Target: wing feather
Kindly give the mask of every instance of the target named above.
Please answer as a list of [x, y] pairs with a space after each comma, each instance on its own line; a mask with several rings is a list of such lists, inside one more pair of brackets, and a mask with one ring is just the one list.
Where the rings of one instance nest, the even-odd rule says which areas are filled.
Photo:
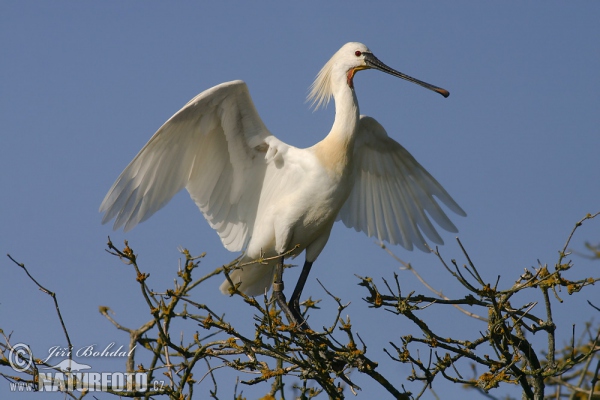
[[438, 200], [458, 215], [467, 215], [439, 183], [420, 165], [405, 148], [388, 136], [384, 128], [371, 117], [361, 116], [354, 152], [355, 173], [355, 184], [338, 217], [347, 226], [393, 244], [399, 244], [410, 250], [415, 246], [423, 251], [427, 251], [425, 236], [434, 243], [442, 244], [443, 240], [432, 223], [434, 221], [445, 230], [456, 232], [456, 228], [438, 203]]
[[201, 93], [192, 99], [160, 128], [122, 173], [107, 194], [100, 207], [100, 211], [105, 213], [102, 222], [106, 223], [115, 217], [114, 230], [123, 226], [126, 231], [147, 219], [166, 204], [175, 194], [185, 187], [202, 212], [209, 223], [218, 233], [225, 247], [232, 251], [242, 250], [248, 242], [256, 216], [260, 191], [254, 187], [262, 185], [267, 167], [265, 155], [270, 143], [276, 142], [280, 149], [287, 145], [276, 140], [267, 129], [257, 113], [245, 83], [241, 81], [233, 81], [216, 86]]

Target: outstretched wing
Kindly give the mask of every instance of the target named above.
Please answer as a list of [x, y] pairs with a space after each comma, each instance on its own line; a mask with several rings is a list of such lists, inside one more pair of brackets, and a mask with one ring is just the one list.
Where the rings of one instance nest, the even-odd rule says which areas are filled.
[[338, 219], [343, 221], [345, 225], [392, 244], [400, 244], [411, 251], [414, 246], [427, 252], [422, 232], [433, 242], [443, 245], [443, 241], [432, 224], [430, 218], [447, 231], [457, 232], [456, 228], [436, 201], [434, 196], [458, 215], [467, 215], [439, 183], [425, 170], [405, 148], [388, 136], [385, 130], [374, 118], [361, 116], [354, 150], [355, 180], [353, 190], [340, 211]]
[[115, 218], [114, 229], [124, 226], [125, 231], [144, 221], [161, 208], [178, 192], [185, 187], [210, 224], [218, 233], [225, 247], [232, 251], [242, 250], [249, 240], [258, 205], [260, 191], [269, 153], [286, 146], [270, 134], [257, 113], [245, 83], [241, 81], [232, 81], [214, 87], [199, 94], [168, 120], [155, 134], [121, 174], [107, 194], [99, 209], [104, 213], [103, 224]]

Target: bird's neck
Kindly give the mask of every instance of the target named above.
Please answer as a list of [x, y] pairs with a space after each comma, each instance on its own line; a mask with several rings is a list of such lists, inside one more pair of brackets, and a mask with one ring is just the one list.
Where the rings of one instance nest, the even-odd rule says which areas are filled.
[[328, 135], [320, 142], [314, 148], [319, 159], [326, 169], [332, 173], [341, 175], [348, 171], [351, 165], [354, 147], [354, 143], [359, 119], [359, 106], [353, 89], [345, 85], [334, 92], [335, 107], [336, 111], [334, 123]]

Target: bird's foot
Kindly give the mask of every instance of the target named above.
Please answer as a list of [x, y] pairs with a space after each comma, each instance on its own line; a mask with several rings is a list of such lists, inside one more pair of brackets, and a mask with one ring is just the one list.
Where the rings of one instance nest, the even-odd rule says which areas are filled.
[[283, 311], [287, 318], [290, 324], [295, 323], [300, 329], [305, 330], [310, 329], [307, 323], [299, 309], [299, 305], [297, 299], [294, 303], [294, 301], [287, 302], [285, 295], [283, 292], [283, 283], [273, 283], [273, 296], [279, 307]]
[[288, 304], [288, 306], [295, 319], [296, 324], [303, 330], [310, 330], [310, 328], [301, 312], [299, 308], [299, 303], [297, 299], [292, 299]]

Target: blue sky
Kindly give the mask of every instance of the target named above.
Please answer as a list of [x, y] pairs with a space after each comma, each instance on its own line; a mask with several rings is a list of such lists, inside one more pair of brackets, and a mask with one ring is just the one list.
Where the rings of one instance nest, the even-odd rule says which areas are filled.
[[[25, 263], [39, 282], [56, 292], [73, 342], [77, 345], [127, 343], [128, 339], [97, 312], [99, 304], [111, 307], [120, 321], [136, 326], [150, 319], [131, 270], [104, 252], [107, 235], [117, 244], [128, 238], [157, 289], [170, 286], [177, 267], [178, 245], [207, 255], [202, 264], [206, 272], [235, 258], [224, 249], [185, 191], [179, 194], [165, 208], [127, 234], [100, 223], [99, 204], [115, 179], [160, 125], [197, 93], [227, 80], [246, 80], [258, 111], [271, 132], [289, 144], [305, 148], [320, 140], [330, 129], [334, 107], [313, 112], [305, 102], [306, 92], [318, 70], [340, 46], [349, 41], [362, 41], [387, 65], [450, 91], [449, 99], [377, 71], [360, 72], [354, 81], [362, 113], [373, 116], [441, 182], [468, 214], [467, 218], [454, 217], [461, 239], [483, 276], [508, 288], [524, 269], [540, 262], [553, 264], [575, 221], [600, 209], [600, 188], [597, 179], [600, 162], [600, 51], [600, 2], [581, 2], [574, 8], [563, 2], [494, 3], [482, 2], [303, 2], [299, 5], [247, 2], [66, 2], [7, 1], [0, 3], [0, 186], [0, 250]], [[381, 360], [381, 373], [416, 392], [421, 387], [405, 380], [411, 367], [388, 362], [381, 349], [414, 330], [408, 321], [368, 309], [354, 274], [389, 278], [398, 271], [405, 291], [427, 291], [366, 236], [337, 224], [309, 279], [304, 295], [326, 299], [317, 279], [343, 300], [352, 302], [348, 312], [357, 331], [368, 341], [370, 355]], [[50, 298], [39, 291], [8, 258], [0, 259], [0, 328], [42, 353], [65, 342]], [[565, 303], [555, 308], [559, 324], [559, 344], [568, 342], [572, 323], [580, 325], [594, 314], [584, 301], [598, 299], [598, 289], [594, 286], [576, 297], [561, 293]], [[397, 256], [412, 263], [432, 285], [452, 297], [464, 294], [432, 255], [392, 247]], [[218, 293], [220, 278], [196, 291], [197, 301], [211, 303], [241, 325], [251, 321], [237, 302]], [[433, 322], [458, 334], [475, 336], [486, 327], [443, 309], [430, 311]], [[582, 250], [584, 241], [600, 242], [599, 221], [582, 226], [571, 245]], [[569, 277], [598, 276], [598, 265], [573, 257], [578, 267]], [[386, 397], [365, 378], [356, 376], [361, 398]], [[442, 255], [462, 260], [453, 234], [445, 233]], [[334, 305], [324, 299], [324, 308], [310, 318], [326, 325], [334, 315]], [[268, 386], [242, 388], [250, 399], [266, 393]], [[120, 370], [123, 362], [94, 360], [102, 368]], [[221, 372], [224, 399], [234, 376]], [[436, 391], [458, 390], [440, 381], [433, 384]], [[0, 382], [0, 397], [11, 398], [6, 382]], [[286, 273], [286, 281], [295, 281], [299, 269]], [[208, 382], [198, 386], [198, 392], [209, 390]]]

